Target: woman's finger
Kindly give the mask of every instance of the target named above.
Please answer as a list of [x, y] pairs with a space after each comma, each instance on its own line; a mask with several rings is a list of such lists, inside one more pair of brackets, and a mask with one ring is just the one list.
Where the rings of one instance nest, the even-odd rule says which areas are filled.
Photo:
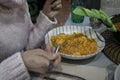
[[61, 57], [60, 53], [58, 53], [54, 55], [54, 67], [57, 67], [61, 61]]
[[62, 8], [62, 4], [61, 4], [57, 5], [57, 6], [52, 8], [52, 10], [57, 11], [61, 9]]
[[52, 51], [51, 50], [50, 44], [46, 44], [46, 46], [45, 50], [48, 52]]
[[46, 44], [46, 49], [44, 49], [48, 52], [53, 53], [54, 51], [54, 46], [53, 48], [50, 44]]
[[51, 3], [51, 8], [53, 8], [60, 4], [61, 4], [61, 0], [56, 0], [52, 5]]
[[37, 50], [35, 50], [36, 55], [43, 57], [49, 60], [53, 60], [53, 58], [52, 54], [51, 54], [46, 51], [39, 49]]

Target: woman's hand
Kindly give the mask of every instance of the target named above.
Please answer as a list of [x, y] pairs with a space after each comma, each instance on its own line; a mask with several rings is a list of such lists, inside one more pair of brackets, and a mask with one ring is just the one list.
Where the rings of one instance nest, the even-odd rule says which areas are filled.
[[52, 47], [48, 44], [46, 44], [46, 46], [45, 50], [50, 53], [50, 54], [54, 56], [54, 66], [55, 68], [58, 67], [61, 61], [61, 56], [59, 52], [58, 53], [54, 53], [55, 48]]
[[58, 55], [53, 55], [43, 50], [39, 49], [37, 49], [33, 50], [27, 51], [22, 54], [23, 60], [25, 64], [25, 65], [29, 71], [31, 71], [43, 74], [47, 72], [49, 67], [50, 61], [53, 60], [55, 61], [54, 66], [57, 66], [58, 64], [58, 59], [56, 59], [60, 56]]
[[57, 13], [58, 15], [58, 13], [62, 7], [61, 0], [47, 0], [43, 8], [43, 13], [48, 16], [48, 18], [52, 20], [55, 16]]

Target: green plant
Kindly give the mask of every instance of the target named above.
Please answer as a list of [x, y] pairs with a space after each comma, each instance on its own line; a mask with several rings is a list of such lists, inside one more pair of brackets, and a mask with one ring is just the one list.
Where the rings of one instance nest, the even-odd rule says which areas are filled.
[[102, 10], [92, 9], [90, 10], [86, 8], [81, 7], [77, 7], [73, 12], [73, 13], [78, 15], [83, 16], [93, 17], [99, 19], [102, 23], [106, 25], [107, 29], [111, 31], [117, 31], [109, 16], [103, 11]]

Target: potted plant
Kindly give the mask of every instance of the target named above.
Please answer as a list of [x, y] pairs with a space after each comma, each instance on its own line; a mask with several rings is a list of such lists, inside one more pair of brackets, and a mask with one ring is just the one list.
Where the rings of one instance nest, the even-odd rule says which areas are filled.
[[104, 11], [95, 9], [90, 9], [92, 10], [85, 8], [81, 7], [77, 7], [77, 8], [73, 10], [73, 13], [77, 15], [84, 16], [92, 17], [95, 18], [99, 19], [102, 23], [106, 25], [107, 29], [110, 31], [116, 32], [117, 31], [116, 28], [111, 19]]

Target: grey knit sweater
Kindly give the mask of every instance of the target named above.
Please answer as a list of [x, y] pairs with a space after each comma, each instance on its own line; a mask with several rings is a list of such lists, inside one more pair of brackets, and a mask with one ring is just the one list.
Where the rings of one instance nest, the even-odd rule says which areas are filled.
[[[26, 0], [0, 0], [0, 80], [29, 80], [30, 78], [30, 77], [25, 66], [23, 60], [22, 62], [21, 52], [19, 52], [25, 48], [27, 49], [27, 50], [36, 48], [42, 45], [41, 44], [41, 43], [44, 39], [44, 37], [47, 31], [53, 28], [54, 24], [58, 23], [50, 21], [41, 11], [37, 19], [37, 21], [35, 25], [33, 25], [32, 21], [31, 23], [31, 19], [29, 13], [28, 6]], [[13, 9], [9, 9], [9, 7], [14, 7]]]

